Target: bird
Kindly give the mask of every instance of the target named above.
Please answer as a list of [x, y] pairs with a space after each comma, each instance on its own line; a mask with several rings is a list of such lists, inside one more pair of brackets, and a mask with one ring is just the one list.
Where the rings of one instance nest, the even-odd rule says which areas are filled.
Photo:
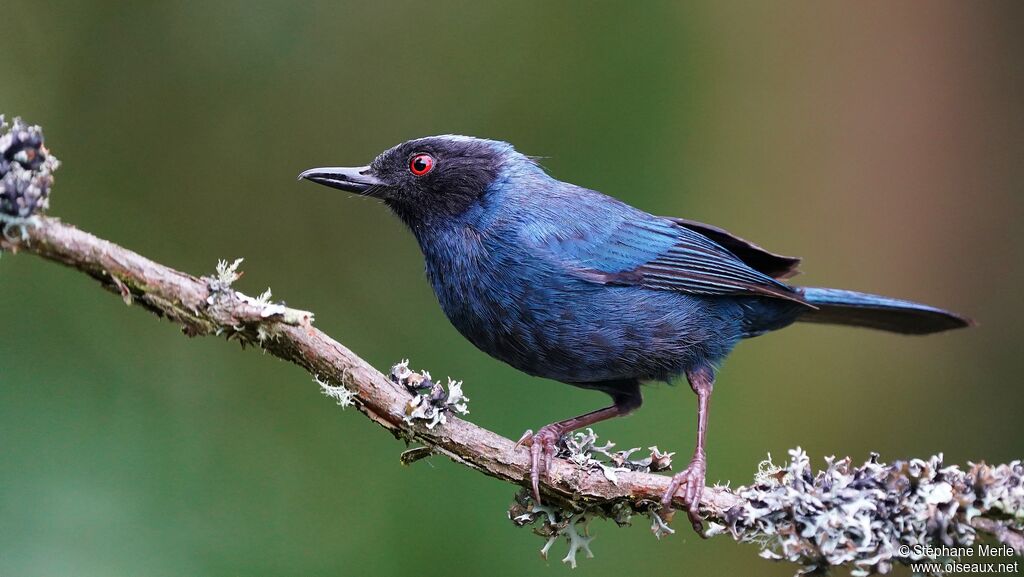
[[906, 334], [929, 334], [973, 325], [972, 319], [921, 303], [840, 289], [797, 286], [786, 281], [799, 272], [800, 259], [774, 253], [718, 227], [682, 218], [655, 216], [612, 197], [550, 176], [535, 158], [519, 152], [508, 142], [456, 135], [438, 135], [410, 140], [383, 151], [367, 166], [314, 168], [300, 173], [299, 179], [381, 200], [412, 232], [424, 256], [426, 277], [451, 324], [478, 349], [528, 374], [608, 394], [611, 406], [526, 431], [516, 446], [530, 449], [529, 485], [534, 502], [541, 504], [540, 480], [557, 454], [559, 439], [575, 430], [636, 411], [642, 404], [641, 384], [685, 377], [697, 398], [697, 440], [687, 468], [674, 475], [660, 502], [668, 516], [678, 491], [694, 530], [703, 535], [699, 507], [707, 470], [706, 441], [710, 400], [718, 367], [738, 342], [801, 322], [855, 326]]

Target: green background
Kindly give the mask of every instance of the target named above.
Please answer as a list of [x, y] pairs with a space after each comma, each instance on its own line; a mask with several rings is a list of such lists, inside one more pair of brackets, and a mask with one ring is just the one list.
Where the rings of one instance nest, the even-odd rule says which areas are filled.
[[[0, 111], [44, 125], [49, 145], [62, 160], [50, 213], [176, 268], [206, 275], [220, 258], [246, 257], [240, 289], [253, 295], [273, 286], [275, 297], [316, 312], [317, 324], [382, 370], [403, 356], [436, 375], [464, 378], [474, 422], [508, 436], [603, 405], [604, 396], [525, 376], [475, 350], [448, 325], [425, 281], [414, 240], [382, 206], [294, 179], [313, 165], [360, 165], [396, 142], [428, 134], [459, 133], [509, 140], [562, 179], [604, 191], [651, 212], [714, 222], [777, 251], [806, 257], [801, 283], [876, 291], [948, 307], [980, 319], [981, 327], [922, 339], [805, 324], [740, 345], [721, 371], [711, 418], [709, 480], [749, 481], [759, 460], [801, 444], [816, 460], [833, 453], [861, 459], [874, 449], [888, 459], [944, 452], [949, 462], [1010, 460], [1024, 455], [1021, 325], [1024, 110], [1020, 3], [916, 2], [706, 4], [595, 2], [474, 3], [98, 2], [5, 2], [0, 8]], [[3, 255], [0, 266], [0, 576], [475, 575], [565, 574], [562, 544], [547, 563], [537, 556], [542, 540], [504, 518], [514, 488], [437, 458], [403, 469], [397, 459], [404, 446], [353, 411], [342, 412], [296, 367], [216, 339], [194, 340], [98, 288], [85, 276], [33, 257]], [[630, 530], [594, 523], [596, 559], [581, 562], [580, 575], [790, 575], [794, 567], [760, 560], [753, 546], [697, 539], [686, 529], [659, 543], [640, 519]], [[622, 447], [657, 445], [687, 454], [692, 446], [695, 401], [687, 387], [649, 386], [646, 405], [635, 416], [597, 428]]]

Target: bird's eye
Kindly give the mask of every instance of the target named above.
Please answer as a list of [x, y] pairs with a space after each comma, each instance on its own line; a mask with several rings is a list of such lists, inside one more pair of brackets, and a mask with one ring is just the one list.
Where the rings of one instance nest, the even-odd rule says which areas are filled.
[[416, 176], [423, 176], [432, 170], [435, 162], [433, 157], [428, 154], [416, 154], [411, 158], [409, 166], [411, 172]]

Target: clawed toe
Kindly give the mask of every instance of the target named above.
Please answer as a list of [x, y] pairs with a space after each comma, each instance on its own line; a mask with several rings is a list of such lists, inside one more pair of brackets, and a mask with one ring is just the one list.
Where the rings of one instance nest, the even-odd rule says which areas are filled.
[[557, 451], [557, 443], [561, 435], [547, 427], [543, 427], [535, 435], [531, 430], [527, 430], [516, 444], [516, 448], [524, 446], [529, 448], [531, 460], [530, 477], [533, 499], [536, 504], [541, 504], [539, 485], [541, 476], [547, 472], [550, 461], [554, 458]]
[[531, 446], [534, 435], [532, 429], [527, 429], [516, 443], [514, 447], [516, 449], [522, 446]]
[[673, 517], [672, 501], [680, 488], [684, 489], [683, 500], [687, 507], [687, 516], [694, 529], [701, 537], [705, 536], [703, 530], [703, 522], [699, 512], [700, 501], [705, 484], [705, 476], [706, 466], [703, 456], [693, 459], [687, 468], [674, 476], [661, 501], [663, 518], [667, 523]]

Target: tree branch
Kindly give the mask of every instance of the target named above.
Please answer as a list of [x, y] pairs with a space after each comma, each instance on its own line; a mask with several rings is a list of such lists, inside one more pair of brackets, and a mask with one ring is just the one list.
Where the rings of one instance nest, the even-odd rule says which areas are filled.
[[[232, 269], [221, 266], [220, 277], [196, 277], [165, 266], [50, 217], [35, 217], [20, 224], [19, 234], [6, 234], [0, 241], [0, 249], [12, 252], [28, 252], [82, 271], [119, 296], [181, 326], [186, 336], [219, 335], [255, 346], [302, 367], [322, 382], [345, 386], [358, 410], [398, 438], [422, 443], [426, 449], [409, 455], [410, 462], [430, 453], [439, 454], [495, 478], [526, 487], [529, 469], [528, 451], [515, 448], [513, 441], [449, 414], [444, 425], [428, 428], [424, 422], [406, 420], [406, 409], [414, 394], [378, 371], [340, 343], [312, 326], [313, 314], [245, 296], [230, 288]], [[633, 513], [651, 514], [670, 480], [665, 476], [617, 469], [614, 484], [599, 468], [589, 469], [558, 458], [541, 484], [547, 507], [536, 509], [522, 493], [510, 514], [520, 524], [541, 520], [547, 528], [539, 531], [553, 540], [560, 536], [584, 540], [576, 525], [598, 516], [622, 521]], [[754, 485], [733, 490], [708, 486], [702, 495], [701, 510], [715, 533], [727, 533], [742, 541], [763, 541], [768, 534], [792, 540], [790, 553], [770, 553], [765, 556], [785, 558], [810, 566], [825, 567], [830, 557], [815, 534], [797, 535], [802, 528], [792, 502], [778, 500], [797, 483], [807, 485], [801, 490], [811, 494], [806, 455], [796, 452], [788, 470], [766, 464]], [[1024, 469], [1016, 462], [998, 467], [975, 465], [956, 486], [938, 480], [935, 491], [949, 491], [949, 495], [919, 495], [921, 506], [953, 503], [958, 496], [964, 506], [945, 516], [944, 531], [925, 532], [918, 541], [935, 547], [971, 544], [976, 529], [1014, 548], [1019, 556], [1024, 539], [1021, 529]], [[883, 466], [873, 461], [853, 471], [848, 461], [830, 461], [828, 484], [845, 477], [862, 479], [871, 467], [898, 494], [900, 481], [912, 477], [919, 483], [926, 468], [934, 482], [936, 474], [952, 479], [951, 471], [941, 469], [941, 459]], [[886, 561], [912, 559], [895, 548], [869, 568], [886, 572]], [[982, 490], [991, 485], [1012, 491], [981, 507], [976, 501], [995, 492]], [[886, 493], [868, 494], [867, 506], [885, 506]], [[935, 515], [919, 511], [927, 523]], [[861, 557], [851, 554], [847, 562], [856, 563]], [[970, 521], [967, 504], [975, 508]]]
[[[15, 236], [0, 240], [0, 249], [15, 252], [24, 251], [69, 266], [94, 278], [107, 289], [182, 327], [184, 334], [194, 336], [217, 334], [258, 346], [277, 357], [296, 364], [325, 381], [341, 384], [355, 392], [355, 406], [368, 417], [400, 439], [420, 442], [433, 451], [498, 479], [522, 485], [528, 477], [529, 461], [526, 449], [515, 450], [513, 441], [451, 415], [444, 426], [428, 429], [423, 423], [405, 423], [405, 407], [413, 395], [338, 342], [311, 325], [313, 314], [279, 307], [288, 313], [267, 315], [256, 300], [231, 290], [216, 290], [217, 279], [200, 278], [170, 268], [50, 217], [38, 217], [34, 225], [25, 226], [24, 241]], [[657, 501], [668, 486], [670, 479], [659, 475], [630, 472], [619, 473], [616, 486], [599, 471], [582, 472], [567, 462], [554, 462], [541, 491], [556, 503], [576, 503], [588, 506], [627, 502]], [[708, 514], [719, 515], [740, 502], [729, 490], [709, 488], [701, 502]]]
[[[10, 133], [0, 116], [0, 251], [31, 253], [85, 273], [125, 300], [180, 325], [186, 336], [219, 335], [258, 347], [307, 370], [339, 404], [350, 404], [397, 438], [424, 445], [402, 455], [406, 463], [437, 453], [494, 478], [528, 487], [529, 455], [510, 440], [452, 415], [449, 407], [459, 408], [461, 386], [432, 384], [429, 395], [418, 395], [407, 385], [424, 384], [425, 377], [399, 364], [388, 378], [337, 341], [312, 326], [313, 314], [270, 302], [269, 292], [255, 299], [231, 289], [239, 262], [218, 264], [216, 276], [196, 277], [170, 268], [50, 217], [34, 214], [46, 208], [57, 162], [42, 145], [42, 131], [16, 120]], [[862, 465], [852, 467], [850, 459], [826, 459], [827, 469], [814, 473], [805, 452], [795, 449], [784, 467], [764, 461], [751, 485], [733, 490], [719, 486], [705, 488], [699, 509], [710, 525], [709, 535], [730, 534], [735, 540], [761, 544], [763, 557], [793, 561], [812, 571], [852, 563], [856, 575], [888, 571], [894, 563], [968, 554], [955, 548], [974, 546], [979, 532], [1004, 545], [1006, 552], [1024, 555], [1024, 467], [1019, 460], [996, 466], [972, 463], [966, 471], [943, 464], [941, 456], [883, 464], [874, 456]], [[629, 451], [611, 454], [590, 430], [566, 440], [565, 459], [554, 459], [541, 485], [545, 506], [537, 506], [522, 489], [508, 515], [518, 525], [541, 523], [536, 531], [547, 538], [544, 555], [558, 538], [566, 537], [571, 548], [564, 560], [575, 566], [578, 551], [590, 555], [586, 524], [596, 516], [627, 524], [632, 514], [650, 515], [656, 536], [672, 532], [658, 516], [658, 499], [669, 486], [669, 477], [634, 470], [640, 462], [628, 460]], [[653, 449], [649, 469], [665, 467], [668, 456]], [[428, 408], [434, 420], [416, 419]]]

